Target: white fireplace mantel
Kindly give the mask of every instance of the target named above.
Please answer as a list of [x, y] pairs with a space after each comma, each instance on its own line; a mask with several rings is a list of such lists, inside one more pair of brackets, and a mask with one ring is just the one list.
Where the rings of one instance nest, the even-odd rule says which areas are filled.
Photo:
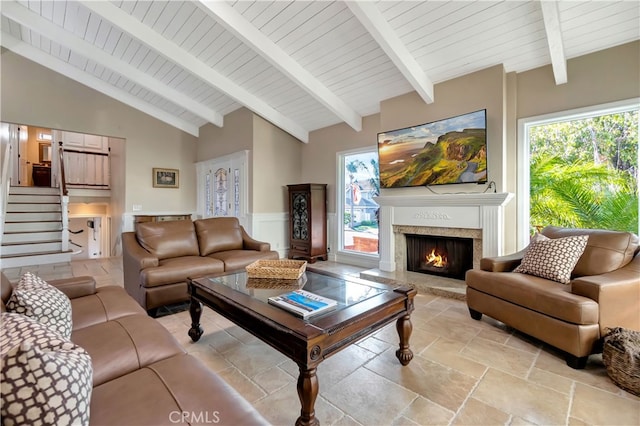
[[436, 194], [414, 195], [380, 196], [373, 198], [380, 206], [379, 231], [379, 239], [380, 269], [384, 271], [396, 271], [395, 255], [394, 225], [471, 229], [482, 229], [482, 257], [503, 255], [504, 233], [503, 208], [515, 195], [511, 193], [462, 193], [460, 194]]

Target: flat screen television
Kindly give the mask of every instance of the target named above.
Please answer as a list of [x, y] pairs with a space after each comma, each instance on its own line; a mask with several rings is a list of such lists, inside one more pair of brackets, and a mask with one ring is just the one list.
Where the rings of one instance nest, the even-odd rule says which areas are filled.
[[487, 179], [486, 109], [416, 126], [384, 132], [378, 134], [378, 144], [380, 183], [381, 188], [393, 188], [462, 183], [485, 183]]

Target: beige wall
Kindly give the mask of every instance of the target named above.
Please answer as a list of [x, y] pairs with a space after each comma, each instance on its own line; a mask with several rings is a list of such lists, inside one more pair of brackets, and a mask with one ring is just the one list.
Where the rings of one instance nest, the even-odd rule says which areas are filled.
[[546, 66], [518, 74], [517, 79], [517, 118], [530, 117], [616, 101], [629, 99], [640, 96], [640, 41], [630, 43], [573, 59], [567, 62], [568, 83], [561, 85], [555, 85], [551, 66]]
[[[362, 132], [357, 133], [343, 123], [311, 132], [309, 145], [303, 148], [303, 180], [329, 183], [329, 212], [335, 212], [335, 176], [336, 152], [367, 147], [376, 148], [376, 132], [395, 129], [485, 108], [488, 114], [488, 178], [496, 182], [498, 191], [516, 192], [517, 176], [516, 164], [517, 142], [517, 121], [521, 118], [640, 97], [640, 42], [633, 42], [622, 46], [568, 60], [568, 84], [556, 86], [551, 65], [518, 74], [513, 73], [505, 74], [502, 66], [497, 66], [434, 85], [435, 102], [427, 105], [414, 92], [381, 102], [381, 113], [365, 118]], [[505, 208], [506, 238], [505, 251], [513, 251], [516, 247], [516, 199]], [[456, 185], [438, 188], [438, 192], [469, 191], [477, 192], [486, 188], [475, 185]], [[424, 188], [390, 189], [394, 194], [422, 193]]]
[[[500, 65], [435, 85], [435, 103], [427, 105], [414, 92], [383, 101], [379, 113], [364, 118], [362, 132], [356, 132], [344, 123], [311, 132], [309, 144], [301, 143], [243, 108], [226, 115], [224, 128], [207, 125], [202, 127], [198, 139], [51, 71], [7, 51], [2, 54], [2, 100], [1, 121], [126, 138], [125, 158], [126, 191], [124, 212], [130, 212], [133, 204], [142, 204], [144, 211], [194, 211], [196, 207], [195, 175], [194, 162], [218, 157], [245, 149], [250, 150], [250, 212], [274, 213], [287, 212], [284, 184], [300, 182], [328, 183], [328, 212], [335, 212], [336, 153], [364, 147], [375, 149], [377, 132], [439, 119], [484, 108], [488, 111], [489, 179], [496, 181], [499, 191], [516, 192], [517, 119], [631, 98], [640, 97], [640, 41], [568, 60], [568, 84], [555, 86], [551, 65], [518, 74], [506, 74]], [[181, 172], [180, 189], [153, 189], [151, 183], [151, 167], [179, 168]], [[507, 250], [515, 243], [515, 202], [507, 207]], [[485, 188], [475, 185], [454, 185], [449, 191], [477, 191]], [[278, 188], [282, 189], [281, 196], [271, 197]], [[397, 190], [422, 192], [423, 188]]]
[[286, 184], [299, 182], [301, 168], [300, 153], [302, 143], [287, 133], [245, 108], [240, 108], [224, 117], [224, 126], [221, 128], [208, 124], [201, 128], [197, 152], [197, 162], [217, 158], [243, 150], [249, 150], [249, 204], [248, 208], [250, 213], [278, 213], [286, 211], [288, 202], [285, 196]]
[[245, 108], [241, 108], [224, 116], [224, 127], [219, 127], [209, 124], [202, 126], [199, 133], [199, 141], [197, 145], [197, 161], [203, 161], [220, 157], [240, 151], [245, 150], [251, 150], [253, 143], [253, 130], [252, 125], [253, 113]]
[[[196, 209], [195, 168], [197, 138], [63, 76], [3, 49], [1, 60], [1, 110], [0, 121], [64, 130], [117, 137], [126, 140], [126, 165], [125, 212], [132, 212], [132, 204], [141, 204], [143, 212], [192, 212]], [[180, 189], [152, 188], [152, 167], [174, 168], [180, 170]]]
[[[487, 108], [488, 137], [489, 145], [488, 175], [490, 180], [495, 180], [499, 190], [515, 190], [515, 184], [512, 188], [506, 189], [504, 145], [504, 97], [506, 77], [502, 65], [490, 68], [434, 86], [435, 103], [427, 104], [414, 92], [381, 102], [381, 113], [363, 118], [363, 131], [356, 132], [344, 123], [311, 132], [309, 144], [303, 148], [302, 162], [303, 166], [302, 180], [311, 182], [328, 183], [328, 211], [336, 212], [336, 174], [335, 165], [338, 152], [359, 148], [377, 149], [377, 132], [391, 130], [424, 123]], [[456, 191], [480, 192], [486, 187], [471, 184], [438, 187], [439, 192]], [[391, 190], [382, 190], [383, 193], [408, 194], [424, 193], [425, 188], [395, 188]]]
[[336, 212], [336, 180], [337, 176], [336, 167], [337, 153], [365, 147], [376, 149], [377, 134], [380, 130], [380, 117], [378, 113], [363, 118], [362, 131], [356, 132], [349, 126], [343, 123], [317, 130], [310, 133], [309, 143], [302, 146], [302, 172], [299, 183], [328, 183], [327, 192], [328, 212]]
[[[425, 123], [483, 109], [487, 109], [487, 128], [488, 154], [487, 169], [489, 181], [495, 181], [498, 192], [505, 191], [506, 184], [504, 174], [504, 122], [505, 75], [503, 66], [499, 65], [435, 85], [434, 86], [434, 103], [426, 104], [415, 92], [381, 102], [380, 123], [383, 132]], [[437, 187], [437, 192], [482, 192], [486, 187], [474, 184], [457, 184]], [[382, 194], [425, 194], [425, 188], [395, 188], [388, 190], [382, 190]]]
[[304, 145], [297, 139], [255, 114], [253, 121], [253, 177], [252, 181], [253, 195], [252, 213], [264, 213], [285, 212], [288, 207], [288, 194], [286, 185], [301, 182], [302, 170], [301, 152]]

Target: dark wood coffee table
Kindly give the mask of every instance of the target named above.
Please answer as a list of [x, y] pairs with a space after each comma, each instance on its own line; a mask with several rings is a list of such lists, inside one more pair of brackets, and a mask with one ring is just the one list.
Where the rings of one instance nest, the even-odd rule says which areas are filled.
[[[189, 335], [193, 341], [198, 341], [203, 332], [200, 322], [203, 304], [209, 307], [288, 357], [298, 364], [300, 372], [297, 383], [297, 389], [301, 404], [301, 413], [295, 425], [319, 425], [314, 408], [319, 386], [316, 369], [323, 360], [395, 320], [399, 338], [399, 348], [395, 353], [402, 365], [407, 365], [413, 357], [408, 341], [413, 328], [410, 319], [416, 290], [408, 287], [395, 287], [350, 277], [308, 271], [297, 281], [248, 278], [245, 272], [189, 279], [189, 290], [191, 297], [190, 311], [192, 322]], [[267, 299], [302, 286], [306, 290], [338, 301], [338, 308], [304, 320], [284, 310], [267, 303]]]

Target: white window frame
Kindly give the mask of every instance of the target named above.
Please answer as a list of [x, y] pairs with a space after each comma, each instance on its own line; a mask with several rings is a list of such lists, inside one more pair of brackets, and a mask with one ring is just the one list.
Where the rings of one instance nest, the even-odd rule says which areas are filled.
[[343, 249], [344, 245], [344, 223], [345, 197], [343, 189], [346, 184], [346, 177], [344, 173], [345, 167], [345, 156], [354, 155], [375, 151], [377, 148], [374, 146], [341, 151], [336, 153], [336, 216], [336, 233], [335, 238], [337, 249], [335, 254], [337, 262], [371, 268], [376, 268], [379, 266], [380, 258], [379, 254], [362, 253], [354, 251], [347, 251]]
[[523, 249], [529, 242], [530, 200], [530, 160], [529, 156], [530, 150], [529, 132], [531, 127], [559, 122], [583, 119], [601, 115], [605, 115], [640, 109], [640, 98], [630, 99], [553, 113], [537, 116], [518, 119], [517, 172], [517, 193], [521, 196], [517, 196], [517, 249]]

